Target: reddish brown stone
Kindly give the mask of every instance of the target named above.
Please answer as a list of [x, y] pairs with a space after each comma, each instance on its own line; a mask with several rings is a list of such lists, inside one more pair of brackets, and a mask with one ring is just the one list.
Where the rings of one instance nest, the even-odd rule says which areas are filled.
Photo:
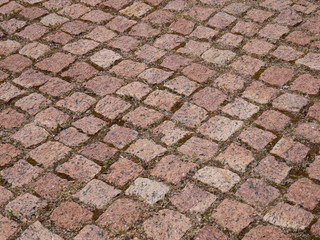
[[253, 58], [249, 56], [243, 56], [231, 64], [232, 68], [236, 70], [240, 74], [252, 76], [259, 71], [261, 67], [265, 65], [266, 64], [262, 61], [255, 58]]
[[74, 240], [78, 240], [89, 239], [94, 240], [103, 239], [107, 239], [107, 235], [106, 231], [94, 225], [87, 225], [81, 230], [77, 236], [75, 236]]
[[154, 45], [155, 47], [167, 50], [170, 50], [175, 48], [180, 45], [180, 44], [184, 42], [184, 38], [181, 36], [174, 34], [164, 34], [155, 40]]
[[159, 177], [164, 179], [169, 182], [171, 182], [175, 184], [179, 183], [189, 172], [195, 169], [196, 165], [196, 164], [188, 162], [181, 161], [179, 158], [173, 155], [168, 155], [170, 156], [163, 157], [156, 165], [151, 171], [151, 175]]
[[320, 120], [320, 102], [316, 102], [309, 108], [308, 115], [308, 116], [318, 120], [319, 122]]
[[316, 123], [309, 122], [307, 123], [303, 123], [299, 124], [295, 131], [296, 131], [297, 134], [306, 139], [314, 143], [319, 143], [320, 141], [320, 125]]
[[189, 127], [194, 127], [199, 126], [202, 121], [207, 117], [207, 112], [203, 109], [192, 104], [188, 103], [184, 103], [184, 104], [179, 110], [175, 112], [172, 119], [180, 122], [185, 125]]
[[56, 128], [60, 125], [62, 125], [68, 121], [69, 117], [68, 115], [60, 111], [55, 108], [51, 107], [48, 108], [38, 113], [35, 117], [35, 122], [39, 124], [48, 128]]
[[286, 93], [276, 98], [272, 103], [273, 107], [283, 110], [295, 113], [301, 112], [299, 111], [308, 104], [308, 99], [306, 99], [306, 98], [296, 94]]
[[123, 117], [123, 120], [130, 122], [137, 127], [146, 128], [161, 120], [163, 118], [163, 114], [152, 109], [151, 109], [141, 106], [130, 112]]
[[57, 140], [67, 145], [68, 146], [77, 146], [85, 142], [90, 138], [84, 134], [81, 133], [73, 127], [70, 127], [60, 132], [55, 138], [55, 140]]
[[25, 28], [17, 34], [19, 36], [27, 39], [31, 41], [34, 41], [40, 38], [49, 31], [48, 30], [48, 29], [42, 25], [41, 25], [37, 23], [33, 23]]
[[51, 102], [51, 101], [47, 99], [42, 95], [37, 93], [34, 93], [22, 98], [15, 103], [15, 106], [19, 107], [23, 110], [27, 112], [32, 115], [34, 115], [43, 109], [45, 109]]
[[110, 182], [119, 186], [123, 186], [138, 176], [143, 170], [143, 168], [137, 164], [125, 158], [122, 158], [113, 164], [108, 168], [109, 172], [109, 173], [104, 176], [104, 180], [105, 179], [109, 182]]
[[273, 134], [269, 132], [256, 128], [251, 127], [242, 132], [239, 136], [239, 137], [241, 140], [241, 141], [245, 142], [255, 149], [260, 150], [261, 150], [266, 146], [277, 137]]
[[125, 31], [131, 27], [136, 24], [136, 21], [127, 19], [127, 18], [121, 16], [117, 16], [106, 25], [108, 27], [113, 30], [120, 32], [124, 32]]
[[[19, 224], [14, 221], [7, 218], [2, 215], [0, 215], [0, 233], [4, 240], [9, 239], [16, 235], [19, 231], [20, 229]], [[1, 11], [1, 7], [0, 9]]]
[[190, 211], [191, 212], [204, 212], [215, 201], [217, 197], [214, 195], [210, 193], [203, 190], [195, 185], [191, 184], [192, 183], [187, 183], [184, 189], [178, 194], [170, 198], [171, 203], [176, 206], [179, 211], [184, 212]]
[[31, 123], [26, 125], [17, 132], [16, 133], [12, 135], [12, 138], [22, 143], [25, 147], [29, 147], [37, 144], [45, 140], [48, 136], [49, 135], [47, 131], [44, 129], [37, 126], [33, 123]]
[[127, 145], [131, 143], [138, 135], [138, 132], [135, 131], [128, 128], [123, 127], [116, 125], [112, 125], [114, 126], [110, 127], [110, 131], [107, 134], [103, 140], [104, 141], [112, 144], [116, 147], [119, 148], [123, 148]]
[[194, 23], [190, 21], [186, 20], [182, 18], [179, 18], [178, 20], [172, 23], [169, 27], [169, 29], [173, 31], [181, 34], [186, 35], [190, 34], [193, 30], [194, 26]]
[[70, 186], [68, 185], [70, 185], [68, 181], [59, 177], [52, 173], [49, 173], [44, 176], [40, 178], [37, 182], [34, 183], [33, 186], [34, 191], [42, 197], [48, 200], [53, 200], [59, 197], [59, 196], [62, 192], [64, 190]]
[[132, 226], [140, 219], [142, 215], [142, 211], [139, 205], [135, 202], [129, 199], [123, 198], [117, 200], [109, 206], [107, 210], [99, 217], [97, 221], [99, 225], [104, 226], [106, 226], [114, 231], [126, 231]]
[[127, 109], [132, 105], [127, 102], [126, 102], [119, 98], [116, 98], [108, 95], [102, 99], [96, 104], [95, 111], [100, 114], [107, 118], [111, 119], [115, 119], [116, 118], [121, 114], [127, 110]]
[[110, 147], [106, 144], [100, 142], [96, 142], [83, 147], [80, 151], [80, 153], [88, 157], [89, 158], [97, 160], [101, 162], [102, 162], [106, 161], [114, 155], [117, 151], [115, 148]]
[[174, 71], [181, 70], [185, 67], [191, 63], [191, 59], [185, 58], [179, 55], [175, 54], [174, 54], [165, 58], [162, 63], [161, 66], [169, 69]]
[[235, 116], [241, 119], [247, 119], [251, 117], [256, 113], [259, 111], [259, 107], [244, 100], [240, 98], [236, 98], [234, 102], [228, 104], [222, 108], [222, 111], [232, 116]]
[[214, 27], [220, 29], [226, 28], [227, 27], [231, 24], [236, 20], [236, 18], [228, 14], [223, 12], [220, 12], [216, 14], [211, 18], [210, 18], [208, 22], [209, 26]]
[[266, 226], [260, 225], [252, 229], [244, 236], [243, 240], [257, 240], [255, 239], [264, 240], [290, 240], [290, 238], [283, 233], [279, 228], [274, 226], [268, 225]]
[[271, 110], [267, 111], [266, 111], [254, 122], [259, 125], [260, 125], [269, 130], [274, 130], [279, 131], [283, 130], [285, 126], [289, 123], [290, 119], [290, 118], [283, 114], [277, 111]]
[[211, 216], [217, 221], [217, 223], [223, 226], [236, 233], [238, 233], [248, 226], [254, 219], [256, 212], [253, 208], [246, 204], [241, 203], [234, 200], [233, 200], [225, 199], [212, 214]]
[[311, 164], [310, 165], [306, 170], [308, 174], [311, 178], [319, 180], [320, 178], [320, 157], [318, 156], [317, 156], [314, 162]]
[[63, 69], [70, 65], [75, 59], [71, 56], [61, 53], [56, 53], [51, 56], [52, 57], [47, 58], [40, 62], [35, 65], [37, 67], [41, 69], [41, 70], [50, 71], [54, 73], [58, 73], [59, 72]]
[[105, 96], [105, 95], [113, 93], [124, 84], [123, 80], [109, 76], [105, 75], [107, 76], [98, 76], [85, 83], [84, 85], [86, 88], [91, 90], [96, 94], [100, 96]]
[[0, 144], [0, 165], [1, 167], [11, 162], [12, 161], [21, 154], [21, 151], [15, 148], [13, 145], [9, 144]]
[[269, 24], [264, 27], [264, 28], [259, 31], [259, 36], [265, 38], [271, 39], [272, 40], [276, 40], [280, 39], [283, 35], [289, 32], [289, 30], [287, 27], [275, 24]]
[[160, 34], [160, 30], [156, 28], [154, 28], [150, 25], [142, 22], [132, 27], [131, 31], [128, 33], [133, 36], [145, 38], [154, 37]]
[[68, 77], [72, 79], [73, 80], [79, 81], [83, 81], [88, 79], [96, 75], [98, 72], [97, 70], [88, 64], [84, 62], [77, 62], [71, 66], [70, 69], [69, 69], [61, 74], [62, 77]]
[[150, 84], [158, 84], [164, 81], [170, 77], [173, 73], [174, 72], [168, 72], [160, 69], [154, 68], [150, 68], [141, 73], [138, 77], [144, 79]]
[[300, 75], [293, 83], [290, 88], [292, 90], [298, 91], [307, 94], [311, 94], [313, 95], [318, 93], [320, 89], [320, 79], [317, 79], [312, 76], [313, 75], [307, 74], [302, 74], [304, 75]]
[[233, 92], [239, 90], [241, 90], [244, 86], [245, 80], [239, 76], [232, 74], [228, 73], [220, 75], [214, 82], [213, 85], [225, 91], [229, 92]]
[[192, 94], [199, 86], [200, 85], [196, 83], [192, 81], [191, 81], [185, 77], [181, 76], [179, 77], [177, 77], [165, 83], [164, 86], [180, 94], [182, 94], [188, 96]]
[[50, 217], [50, 220], [54, 222], [54, 224], [62, 228], [69, 229], [76, 229], [80, 227], [83, 224], [91, 219], [93, 215], [91, 212], [86, 209], [83, 208], [75, 202], [68, 201], [63, 203], [53, 211]]
[[250, 86], [247, 87], [242, 96], [249, 99], [261, 104], [265, 104], [269, 102], [271, 100], [275, 98], [277, 94], [277, 90], [272, 88], [268, 87], [262, 83], [257, 81], [253, 81]]
[[109, 42], [108, 45], [114, 48], [119, 49], [123, 52], [129, 52], [134, 49], [139, 45], [139, 41], [132, 37], [126, 36], [121, 36], [119, 37], [114, 39]]
[[58, 78], [53, 78], [50, 80], [45, 84], [38, 89], [43, 92], [53, 96], [56, 97], [60, 96], [74, 88], [74, 85]]
[[262, 23], [273, 15], [274, 15], [274, 13], [258, 9], [252, 9], [248, 11], [245, 17], [259, 23]]
[[66, 108], [74, 112], [81, 113], [87, 111], [96, 101], [95, 99], [84, 93], [80, 92], [76, 92], [69, 96], [65, 98], [66, 99], [61, 100], [56, 103], [57, 106], [60, 107]]
[[120, 76], [123, 77], [130, 78], [134, 78], [137, 76], [147, 68], [146, 64], [132, 61], [130, 60], [124, 60], [117, 65], [113, 67], [110, 71], [110, 72]]
[[128, 148], [127, 151], [128, 152], [140, 158], [146, 162], [148, 162], [152, 160], [154, 158], [158, 156], [160, 156], [167, 150], [161, 146], [156, 144], [152, 141], [145, 139], [139, 139]]
[[11, 108], [7, 108], [0, 113], [0, 120], [1, 118], [0, 126], [5, 128], [8, 129], [19, 126], [20, 125], [24, 122], [26, 121], [26, 119], [24, 115]]

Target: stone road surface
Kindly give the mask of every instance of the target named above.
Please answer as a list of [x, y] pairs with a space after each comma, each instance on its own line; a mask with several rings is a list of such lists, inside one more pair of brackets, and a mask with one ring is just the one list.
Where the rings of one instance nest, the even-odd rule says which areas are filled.
[[0, 240], [14, 239], [25, 240], [98, 240], [103, 239], [166, 240], [193, 239], [197, 240], [228, 239], [259, 240], [303, 240], [320, 239], [320, 49], [320, 2], [314, 0], [56, 0], [0, 0]]

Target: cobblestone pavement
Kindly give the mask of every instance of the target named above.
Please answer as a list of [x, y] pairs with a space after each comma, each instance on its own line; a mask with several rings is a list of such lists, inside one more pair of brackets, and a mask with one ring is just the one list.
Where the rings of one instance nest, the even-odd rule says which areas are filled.
[[320, 2], [309, 0], [148, 0], [0, 0], [0, 213], [0, 240], [14, 239], [27, 240], [96, 240], [105, 239], [166, 240], [193, 239], [197, 240], [228, 239], [259, 240], [303, 240], [320, 239], [320, 153]]

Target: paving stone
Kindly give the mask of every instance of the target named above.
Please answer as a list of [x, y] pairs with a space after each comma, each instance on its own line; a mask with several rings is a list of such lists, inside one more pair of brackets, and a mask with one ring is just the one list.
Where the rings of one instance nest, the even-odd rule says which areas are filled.
[[16, 222], [7, 218], [2, 215], [0, 215], [0, 233], [3, 239], [6, 240], [11, 238], [17, 234], [19, 232], [20, 228], [19, 224]]
[[116, 125], [114, 125], [110, 127], [110, 130], [106, 135], [103, 140], [104, 141], [113, 144], [115, 147], [123, 149], [121, 148], [123, 148], [129, 144], [134, 140], [135, 140], [139, 133], [134, 130], [124, 127]]
[[245, 172], [247, 166], [255, 159], [252, 153], [248, 150], [243, 147], [237, 145], [233, 143], [223, 152], [224, 153], [219, 154], [216, 160], [222, 162], [223, 164], [227, 164], [233, 169], [237, 171], [244, 172]]
[[301, 0], [299, 1], [295, 4], [294, 4], [292, 8], [299, 12], [306, 13], [304, 14], [309, 14], [316, 10], [317, 6], [307, 1]]
[[236, 174], [228, 170], [219, 168], [206, 166], [198, 171], [194, 176], [194, 178], [204, 183], [214, 187], [218, 189], [223, 192], [227, 192], [236, 184], [240, 181], [240, 177]]
[[37, 144], [41, 142], [46, 139], [49, 135], [47, 131], [37, 126], [33, 123], [31, 123], [26, 125], [17, 132], [11, 136], [11, 137], [17, 141], [21, 142], [24, 146], [28, 148], [29, 147]]
[[3, 143], [5, 144], [0, 144], [0, 165], [1, 167], [4, 166], [9, 163], [16, 159], [22, 152], [14, 147], [14, 146], [10, 144], [7, 144]]
[[12, 192], [1, 186], [0, 187], [0, 206], [3, 205], [10, 200], [14, 196]]
[[35, 123], [39, 124], [48, 128], [57, 128], [58, 126], [63, 124], [67, 122], [69, 118], [70, 117], [66, 114], [60, 111], [55, 108], [51, 107], [48, 108], [38, 113], [35, 117]]
[[152, 125], [159, 121], [163, 118], [163, 114], [152, 109], [140, 106], [134, 110], [125, 115], [123, 118], [124, 121], [127, 121], [131, 123], [137, 127], [143, 128], [147, 128]]
[[202, 42], [190, 40], [191, 41], [187, 42], [185, 46], [181, 48], [179, 48], [177, 52], [184, 54], [190, 55], [192, 56], [196, 56], [200, 57], [200, 55], [208, 49], [210, 48], [210, 45], [211, 44]]
[[188, 229], [192, 227], [190, 219], [176, 211], [165, 209], [164, 210], [160, 210], [157, 214], [150, 218], [146, 220], [143, 224], [144, 229], [147, 235], [152, 238], [156, 240], [176, 240], [181, 239]]
[[21, 90], [13, 85], [7, 82], [0, 85], [0, 100], [7, 102], [8, 102], [12, 99], [18, 96], [26, 93], [26, 91], [25, 90]]
[[168, 120], [164, 122], [156, 128], [153, 131], [154, 134], [159, 136], [161, 137], [161, 141], [165, 143], [167, 145], [171, 145], [175, 144], [181, 139], [185, 137], [190, 132], [183, 130], [175, 125], [172, 121], [168, 121]]
[[214, 140], [219, 141], [225, 141], [230, 137], [243, 126], [243, 122], [242, 121], [234, 120], [221, 116], [216, 116], [211, 118], [207, 121], [208, 122], [203, 123], [198, 129], [199, 132], [204, 135], [209, 137]]
[[29, 153], [30, 157], [39, 163], [47, 167], [53, 166], [54, 164], [67, 156], [71, 150], [71, 149], [58, 142], [49, 141], [45, 143], [30, 151]]
[[236, 233], [240, 232], [245, 228], [254, 220], [254, 216], [256, 215], [256, 211], [253, 208], [246, 204], [244, 204], [234, 200], [225, 199], [212, 214], [211, 216], [215, 219], [217, 223], [230, 230]]
[[201, 39], [212, 40], [219, 32], [219, 31], [211, 29], [211, 28], [200, 26], [199, 26], [189, 35], [192, 37], [196, 37], [194, 38]]
[[117, 16], [109, 22], [106, 26], [112, 30], [117, 31], [122, 33], [123, 32], [127, 30], [137, 23], [136, 21], [127, 19], [127, 18], [121, 16]]
[[280, 191], [275, 188], [269, 185], [265, 182], [259, 179], [257, 179], [249, 178], [245, 183], [240, 186], [236, 193], [236, 196], [242, 198], [247, 202], [251, 204], [260, 204], [266, 206], [268, 205], [280, 196]]
[[65, 229], [70, 229], [70, 230], [78, 228], [83, 224], [91, 219], [93, 215], [91, 212], [86, 209], [82, 208], [79, 204], [76, 203], [71, 201], [66, 201], [68, 202], [63, 202], [60, 206], [54, 209], [50, 217], [50, 219], [55, 225]]
[[110, 30], [102, 26], [98, 26], [94, 28], [90, 33], [86, 35], [86, 37], [96, 41], [102, 43], [106, 42], [112, 39], [117, 36], [117, 34]]
[[304, 54], [303, 53], [303, 52], [298, 51], [290, 47], [286, 46], [279, 46], [271, 55], [281, 60], [288, 61], [292, 61], [297, 59]]
[[210, 49], [202, 54], [202, 58], [207, 62], [215, 64], [219, 66], [223, 66], [230, 62], [236, 55], [234, 52], [227, 50], [222, 50], [214, 48], [210, 48]]
[[203, 109], [193, 104], [188, 103], [184, 103], [180, 109], [174, 113], [172, 119], [179, 122], [188, 127], [194, 127], [199, 126], [202, 121], [207, 117], [207, 112]]
[[132, 37], [126, 36], [121, 36], [109, 41], [108, 45], [113, 48], [119, 49], [123, 52], [129, 52], [134, 49], [136, 49], [139, 44], [139, 41]]
[[174, 14], [170, 12], [165, 10], [160, 9], [151, 13], [142, 19], [145, 21], [148, 21], [154, 24], [158, 25], [162, 25], [170, 23], [174, 16]]
[[140, 48], [140, 49], [135, 52], [135, 54], [138, 58], [143, 60], [148, 63], [154, 62], [158, 60], [165, 55], [165, 51], [156, 48], [147, 44], [146, 44], [141, 47]]
[[56, 14], [57, 13], [52, 13], [48, 15], [46, 15], [46, 16], [42, 18], [40, 22], [44, 25], [47, 26], [57, 26], [62, 24], [68, 21], [69, 21], [69, 19]]
[[319, 18], [315, 17], [313, 18], [311, 18], [307, 20], [304, 24], [301, 25], [302, 29], [308, 30], [310, 32], [315, 34], [319, 33], [320, 29], [319, 28]]
[[319, 118], [320, 120], [320, 104], [319, 102], [315, 102], [309, 109], [308, 114], [308, 116], [316, 119], [319, 121], [320, 121]]
[[86, 225], [79, 233], [79, 234], [75, 236], [74, 240], [81, 240], [83, 239], [94, 240], [96, 239], [107, 240], [107, 232], [102, 229], [94, 225]]
[[31, 69], [29, 69], [25, 71], [17, 78], [13, 79], [13, 82], [26, 88], [35, 87], [40, 86], [47, 82], [47, 81], [51, 79], [50, 77], [46, 75], [41, 72]]
[[168, 56], [163, 60], [161, 66], [169, 69], [175, 71], [181, 70], [185, 67], [191, 64], [191, 59], [183, 57], [179, 55], [175, 54]]
[[63, 47], [63, 50], [67, 51], [76, 55], [83, 55], [94, 49], [99, 45], [97, 42], [90, 40], [80, 39], [79, 41], [71, 43], [68, 44]]
[[140, 100], [150, 92], [152, 90], [145, 84], [137, 81], [128, 84], [119, 89], [116, 93], [123, 96], [128, 96], [133, 97]]
[[128, 103], [119, 98], [117, 98], [107, 95], [96, 104], [95, 111], [100, 114], [107, 118], [112, 119], [114, 119], [124, 112], [129, 108], [130, 108], [131, 104]]
[[56, 168], [57, 173], [62, 173], [67, 175], [76, 180], [81, 181], [86, 181], [92, 179], [101, 169], [101, 167], [93, 162], [80, 155], [76, 155], [76, 156]]
[[104, 96], [108, 94], [112, 94], [124, 84], [123, 80], [113, 77], [105, 75], [103, 76], [98, 76], [88, 81], [89, 82], [84, 83], [84, 86], [92, 91], [96, 94], [100, 96]]
[[235, 48], [235, 47], [239, 47], [242, 42], [244, 38], [240, 35], [238, 35], [230, 33], [227, 33], [225, 34], [217, 40], [217, 42], [225, 46]]
[[7, 108], [0, 113], [0, 120], [1, 118], [0, 126], [4, 128], [9, 129], [16, 127], [17, 127], [27, 120], [26, 119], [24, 115], [11, 108]]
[[23, 72], [21, 71], [32, 64], [31, 60], [19, 54], [13, 54], [4, 59], [0, 61], [0, 67], [4, 68], [10, 71], [17, 72]]
[[142, 22], [132, 27], [129, 33], [130, 35], [138, 37], [147, 38], [154, 37], [160, 34], [160, 30], [156, 28], [154, 28], [150, 25]]
[[209, 26], [214, 27], [219, 29], [223, 29], [227, 27], [235, 21], [236, 21], [236, 18], [233, 16], [223, 12], [220, 12], [216, 14], [211, 18], [209, 19], [208, 24]]
[[320, 89], [320, 79], [317, 79], [312, 76], [313, 75], [307, 74], [302, 74], [304, 75], [300, 75], [292, 84], [290, 88], [292, 90], [298, 91], [306, 94], [310, 94], [314, 95], [318, 93]]
[[65, 6], [71, 5], [71, 1], [69, 0], [50, 0], [48, 1], [43, 4], [48, 10], [53, 8], [54, 9], [59, 9]]
[[286, 9], [292, 4], [291, 1], [285, 0], [267, 0], [263, 2], [260, 5], [260, 6], [274, 10], [279, 11], [285, 10]]
[[113, 63], [122, 58], [122, 56], [112, 51], [107, 49], [104, 49], [94, 54], [90, 59], [93, 63], [103, 68], [107, 68], [111, 66]]
[[194, 23], [183, 18], [179, 18], [178, 20], [172, 23], [168, 28], [174, 32], [175, 32], [179, 33], [183, 35], [187, 35], [191, 33], [192, 32], [194, 27]]
[[234, 27], [232, 28], [231, 32], [236, 33], [240, 33], [238, 34], [244, 35], [248, 37], [252, 37], [259, 31], [260, 27], [258, 24], [250, 22], [238, 21]]
[[74, 112], [84, 112], [90, 108], [96, 101], [96, 100], [88, 95], [81, 92], [78, 92], [74, 93], [70, 96], [56, 103], [57, 106], [61, 107], [66, 108]]
[[193, 97], [193, 101], [198, 105], [204, 108], [209, 111], [213, 111], [217, 110], [222, 103], [227, 99], [227, 96], [225, 94], [218, 90], [213, 88], [207, 87], [194, 94]]
[[313, 39], [314, 38], [310, 35], [304, 32], [300, 31], [292, 31], [286, 38], [286, 40], [293, 43], [304, 46], [310, 43]]
[[144, 3], [140, 2], [136, 2], [134, 3], [128, 7], [120, 11], [118, 11], [122, 14], [126, 15], [130, 17], [141, 17], [146, 14], [146, 13], [152, 9], [152, 7]]
[[156, 68], [149, 68], [141, 73], [138, 77], [144, 79], [150, 84], [159, 84], [168, 79], [173, 73], [174, 72], [169, 71], [169, 72]]
[[57, 199], [62, 192], [70, 186], [70, 183], [65, 179], [63, 179], [52, 173], [48, 173], [42, 177], [32, 185], [35, 192], [47, 200], [52, 200]]
[[165, 184], [152, 180], [145, 178], [137, 178], [134, 182], [125, 192], [128, 195], [136, 195], [143, 199], [148, 204], [152, 205], [159, 201], [163, 199], [170, 189]]
[[19, 107], [23, 110], [27, 112], [32, 115], [34, 115], [43, 109], [45, 109], [51, 102], [51, 101], [47, 99], [42, 95], [37, 93], [34, 93], [22, 98], [15, 103], [15, 106]]
[[205, 7], [203, 7], [195, 5], [190, 9], [189, 10], [186, 14], [195, 19], [199, 21], [204, 21], [208, 19], [212, 14], [215, 10], [216, 9]]
[[5, 40], [7, 41], [0, 41], [0, 55], [4, 55], [7, 56], [21, 48], [21, 44], [18, 42], [10, 40]]
[[74, 126], [82, 130], [84, 133], [88, 134], [93, 135], [99, 131], [105, 126], [105, 122], [100, 119], [93, 116], [87, 116], [71, 124]]
[[68, 82], [62, 80], [58, 78], [52, 78], [39, 88], [40, 91], [48, 94], [55, 97], [59, 97], [65, 93], [73, 89], [74, 87], [74, 85]]
[[313, 123], [309, 122], [307, 123], [303, 123], [299, 124], [295, 131], [297, 134], [313, 143], [319, 143], [320, 141], [320, 125], [316, 123]]
[[130, 146], [127, 150], [127, 152], [136, 156], [142, 159], [143, 161], [148, 162], [155, 158], [156, 157], [162, 154], [167, 150], [161, 146], [154, 143], [154, 142], [147, 139], [138, 139], [136, 142], [131, 145]]
[[24, 28], [23, 30], [16, 34], [17, 36], [25, 38], [31, 41], [34, 41], [41, 38], [42, 36], [48, 32], [48, 28], [44, 27], [44, 26], [37, 23], [34, 23]]
[[223, 232], [218, 229], [214, 227], [209, 225], [205, 225], [199, 232], [196, 237], [195, 240], [211, 240], [209, 239], [216, 240], [225, 240], [227, 239]]
[[247, 119], [251, 117], [256, 113], [259, 111], [259, 107], [244, 100], [240, 98], [236, 98], [234, 102], [228, 104], [222, 108], [222, 111], [232, 116], [235, 116], [241, 119]]
[[165, 34], [159, 37], [155, 40], [154, 45], [155, 47], [167, 50], [170, 50], [175, 48], [180, 45], [180, 44], [184, 42], [184, 38], [182, 36], [174, 34]]
[[160, 90], [156, 90], [148, 95], [144, 102], [145, 104], [158, 108], [162, 110], [170, 111], [176, 103], [180, 101], [180, 97], [167, 91]]
[[58, 73], [59, 72], [71, 64], [75, 60], [72, 56], [61, 53], [55, 53], [50, 57], [43, 60], [35, 65], [37, 67], [41, 69], [42, 70], [49, 71], [54, 73]]
[[308, 104], [308, 100], [305, 98], [299, 95], [289, 93], [285, 93], [277, 98], [272, 102], [273, 107], [277, 108], [278, 109], [295, 113], [301, 112], [299, 111]]
[[270, 152], [270, 153], [275, 154], [283, 158], [288, 161], [295, 163], [299, 163], [304, 161], [305, 158], [309, 151], [309, 148], [302, 144], [293, 140], [292, 138], [281, 138], [277, 143]]
[[104, 179], [110, 182], [119, 186], [123, 186], [127, 184], [130, 181], [136, 178], [143, 170], [143, 168], [137, 164], [125, 158], [120, 158], [118, 161], [111, 165], [108, 169], [109, 170], [108, 174], [104, 175]]
[[208, 140], [196, 137], [193, 137], [188, 140], [180, 147], [179, 146], [178, 151], [186, 155], [187, 155], [189, 160], [194, 161], [198, 160], [201, 162], [206, 162], [210, 160], [214, 157], [218, 150], [218, 145]]
[[104, 22], [113, 18], [113, 15], [110, 14], [100, 10], [92, 10], [81, 17], [82, 20], [90, 21], [96, 23], [100, 24]]
[[319, 195], [320, 197], [320, 186], [314, 183], [310, 180], [306, 178], [301, 178], [290, 186], [288, 190], [286, 195], [285, 195], [289, 201], [302, 206], [305, 208], [312, 210], [315, 208], [320, 200]]
[[257, 150], [261, 150], [266, 147], [269, 143], [275, 139], [276, 139], [276, 135], [273, 134], [267, 131], [262, 130], [258, 128], [252, 127], [251, 127], [242, 132], [239, 136], [240, 140], [248, 144], [253, 148]]
[[116, 196], [121, 193], [121, 191], [99, 180], [95, 179], [93, 179], [81, 190], [76, 194], [74, 196], [78, 198], [79, 198], [79, 200], [87, 204], [95, 207], [99, 209], [101, 209], [110, 202]]
[[310, 165], [306, 170], [309, 176], [314, 179], [319, 180], [320, 178], [320, 173], [319, 168], [320, 164], [320, 160], [319, 156], [317, 156], [314, 161], [314, 162], [310, 164]]
[[95, 142], [90, 144], [85, 146], [86, 147], [81, 148], [80, 152], [83, 156], [84, 155], [89, 158], [94, 159], [101, 162], [105, 162], [115, 154], [117, 153], [117, 150], [114, 148], [110, 147], [106, 144], [99, 142]]
[[26, 18], [32, 20], [36, 19], [48, 13], [46, 10], [36, 7], [32, 7], [30, 8], [25, 8], [20, 12], [20, 16], [21, 15]]
[[134, 78], [136, 77], [147, 68], [146, 64], [129, 60], [125, 60], [114, 66], [110, 71], [110, 72], [120, 76], [123, 77], [130, 78]]
[[185, 1], [181, 0], [175, 0], [170, 2], [163, 8], [165, 9], [177, 11], [181, 11], [185, 9], [187, 7], [187, 3]]
[[275, 225], [286, 228], [291, 228], [297, 230], [302, 230], [304, 229], [310, 224], [314, 217], [311, 213], [303, 209], [296, 205], [293, 206], [286, 203], [279, 203], [266, 214], [263, 219], [268, 222]]
[[320, 223], [319, 219], [315, 224], [312, 225], [311, 230], [312, 234], [317, 235], [315, 236], [319, 236], [320, 235], [320, 231], [319, 233], [320, 230], [319, 227]]
[[77, 146], [85, 142], [90, 138], [84, 134], [80, 133], [79, 131], [72, 127], [70, 127], [60, 132], [54, 139], [63, 143], [68, 146], [72, 147]]
[[273, 13], [268, 11], [257, 9], [252, 9], [248, 11], [245, 17], [245, 18], [250, 19], [256, 22], [261, 23], [262, 23], [275, 14]]
[[320, 63], [319, 65], [320, 54], [314, 53], [308, 53], [307, 55], [300, 59], [296, 61], [296, 64], [301, 64], [306, 66], [312, 69], [313, 70], [320, 70]]
[[188, 96], [192, 94], [199, 86], [200, 85], [196, 83], [192, 81], [191, 82], [188, 78], [181, 76], [179, 77], [177, 77], [165, 83], [164, 86], [180, 94], [182, 94]]
[[240, 76], [229, 73], [228, 73], [220, 75], [218, 78], [217, 78], [214, 80], [213, 85], [227, 92], [233, 92], [239, 90], [241, 90], [244, 86], [245, 80], [241, 77]]
[[19, 238], [19, 240], [30, 240], [40, 238], [38, 239], [49, 240], [53, 239], [58, 240], [63, 240], [61, 237], [56, 234], [55, 234], [48, 229], [43, 226], [39, 221], [36, 221], [25, 230]]
[[170, 198], [171, 203], [176, 206], [179, 211], [184, 212], [205, 212], [212, 204], [217, 198], [216, 196], [208, 192], [203, 190], [195, 185], [190, 183], [187, 183], [184, 189], [178, 194], [177, 194]]
[[164, 157], [155, 165], [155, 166], [151, 171], [151, 175], [162, 178], [163, 179], [174, 184], [176, 184], [180, 182], [190, 171], [194, 170], [197, 165], [193, 163], [181, 161], [179, 158], [173, 155], [169, 155]]
[[270, 100], [274, 99], [277, 95], [277, 90], [273, 88], [268, 87], [262, 83], [257, 81], [253, 81], [250, 86], [247, 87], [242, 96], [249, 99], [261, 104], [267, 104]]
[[89, 11], [91, 9], [81, 4], [73, 4], [69, 6], [65, 6], [58, 12], [59, 14], [68, 16], [73, 19], [79, 18], [81, 16], [85, 13]]
[[7, 33], [12, 34], [24, 27], [26, 24], [26, 22], [24, 21], [18, 20], [14, 18], [9, 19], [11, 20], [6, 21], [2, 21], [0, 24], [0, 25]]
[[113, 8], [117, 10], [121, 9], [123, 7], [132, 1], [130, 0], [108, 0], [104, 2], [103, 5], [109, 7]]
[[270, 50], [274, 48], [274, 45], [266, 41], [255, 39], [253, 39], [245, 45], [244, 44], [243, 50], [249, 53], [254, 54], [261, 56], [267, 55], [270, 51]]
[[120, 198], [122, 199], [118, 199], [111, 204], [103, 214], [99, 217], [97, 221], [99, 225], [106, 226], [114, 231], [126, 231], [131, 227], [141, 218], [143, 213], [141, 208], [137, 203], [132, 200], [125, 198]]
[[91, 26], [84, 22], [83, 21], [75, 20], [76, 21], [71, 21], [64, 24], [61, 28], [64, 31], [70, 34], [75, 35], [79, 35], [88, 31], [91, 30]]
[[10, 212], [16, 217], [23, 222], [25, 222], [38, 215], [38, 213], [36, 213], [47, 206], [47, 205], [46, 201], [44, 201], [35, 196], [28, 193], [19, 196], [15, 199], [7, 204], [5, 208], [6, 211]]
[[277, 111], [273, 110], [268, 110], [270, 111], [266, 111], [254, 122], [259, 125], [269, 130], [278, 131], [279, 131], [283, 130], [285, 126], [289, 123], [290, 119], [290, 118], [283, 114]]
[[268, 156], [261, 160], [259, 164], [254, 170], [256, 172], [267, 179], [276, 183], [279, 184], [285, 179], [289, 172], [291, 168], [292, 167], [287, 166], [285, 163], [277, 161], [273, 156]]
[[243, 56], [231, 64], [231, 67], [236, 71], [241, 74], [249, 76], [252, 76], [258, 72], [265, 64], [264, 62], [255, 58], [249, 57], [251, 56]]
[[276, 40], [280, 39], [283, 35], [287, 34], [289, 31], [288, 27], [279, 25], [277, 24], [269, 24], [264, 27], [264, 28], [259, 31], [259, 36], [263, 38], [267, 38], [272, 40]]
[[265, 226], [261, 225], [258, 225], [258, 226], [252, 229], [244, 236], [243, 240], [252, 240], [256, 239], [267, 240], [289, 240], [291, 239], [287, 236], [277, 227], [269, 225]]

